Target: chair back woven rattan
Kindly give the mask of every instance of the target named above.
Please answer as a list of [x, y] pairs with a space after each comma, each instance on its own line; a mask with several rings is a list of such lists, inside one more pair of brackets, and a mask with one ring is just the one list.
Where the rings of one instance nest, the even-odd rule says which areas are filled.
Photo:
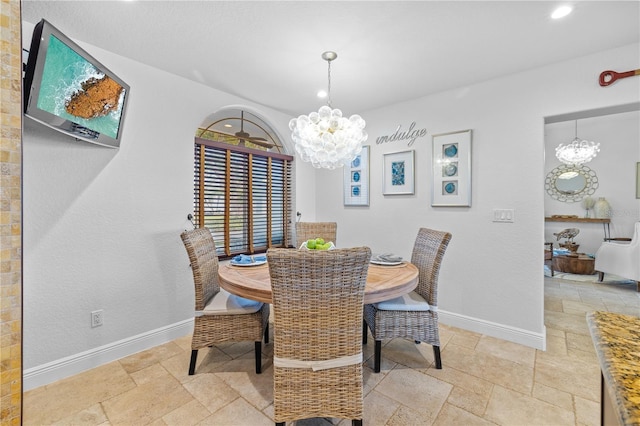
[[195, 311], [202, 311], [206, 305], [220, 290], [218, 278], [218, 272], [219, 264], [214, 240], [210, 232], [207, 228], [198, 228], [191, 231], [186, 231], [180, 234], [188, 254], [192, 270], [195, 289]]
[[363, 331], [363, 343], [366, 343], [367, 332], [366, 328], [367, 324], [375, 340], [374, 371], [379, 373], [381, 361], [381, 340], [396, 337], [413, 339], [416, 343], [425, 342], [433, 345], [436, 368], [441, 368], [437, 305], [438, 283], [438, 278], [442, 260], [447, 247], [452, 237], [450, 233], [424, 228], [420, 228], [413, 249], [411, 261], [419, 270], [418, 284], [415, 291], [427, 301], [431, 309], [427, 311], [407, 311], [379, 310], [375, 304], [367, 304], [364, 308], [365, 329]]
[[300, 248], [303, 242], [313, 238], [323, 238], [327, 242], [332, 242], [337, 246], [336, 240], [337, 236], [337, 222], [296, 222], [296, 239], [297, 243], [296, 248]]
[[[327, 417], [351, 419], [358, 423], [363, 417], [362, 356], [361, 334], [364, 293], [371, 251], [366, 246], [325, 251], [270, 249], [267, 253], [273, 297], [274, 321], [274, 416], [276, 423], [316, 417]], [[360, 357], [359, 361], [346, 365], [315, 371], [308, 367], [296, 368], [287, 363], [278, 366], [276, 360], [311, 362], [333, 360], [343, 357]]]
[[[261, 373], [261, 342], [264, 335], [266, 344], [268, 341], [268, 323], [270, 308], [269, 304], [263, 304], [257, 312], [249, 314], [209, 315], [196, 315], [194, 321], [194, 328], [191, 346], [192, 352], [189, 370], [190, 375], [194, 374], [198, 350], [221, 342], [251, 340], [255, 341], [256, 363], [256, 373]], [[220, 292], [218, 273], [219, 264], [214, 240], [208, 228], [199, 228], [182, 232], [181, 237], [188, 255], [192, 270], [195, 292], [195, 313], [201, 312], [213, 297]]]

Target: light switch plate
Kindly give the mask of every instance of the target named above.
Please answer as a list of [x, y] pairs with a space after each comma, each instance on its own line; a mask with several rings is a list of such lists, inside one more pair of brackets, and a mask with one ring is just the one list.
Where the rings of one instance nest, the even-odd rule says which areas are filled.
[[493, 222], [497, 222], [510, 223], [514, 222], [514, 210], [512, 209], [494, 209], [493, 212]]

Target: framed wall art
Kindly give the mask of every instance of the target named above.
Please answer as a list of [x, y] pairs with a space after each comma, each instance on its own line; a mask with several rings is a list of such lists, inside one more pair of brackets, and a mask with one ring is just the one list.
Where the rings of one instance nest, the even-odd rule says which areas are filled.
[[383, 195], [390, 195], [414, 194], [414, 150], [384, 154], [383, 162]]
[[461, 131], [435, 135], [432, 136], [433, 150], [432, 206], [471, 206], [471, 148], [472, 130]]
[[369, 206], [369, 146], [363, 146], [360, 154], [355, 158], [351, 162], [348, 166], [343, 167], [344, 176], [343, 177], [343, 193], [345, 206]]

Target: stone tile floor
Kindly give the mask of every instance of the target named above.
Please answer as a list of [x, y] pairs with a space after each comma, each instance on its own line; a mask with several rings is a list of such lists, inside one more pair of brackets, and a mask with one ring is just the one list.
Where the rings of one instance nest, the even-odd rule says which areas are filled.
[[[600, 371], [585, 319], [585, 313], [596, 309], [640, 316], [640, 295], [633, 284], [615, 285], [579, 282], [545, 277], [545, 321], [547, 329], [547, 351], [542, 351], [441, 324], [442, 370], [434, 369], [432, 346], [399, 339], [384, 342], [382, 373], [373, 374], [373, 339], [365, 348], [365, 425], [599, 425]], [[62, 424], [69, 425], [272, 425], [272, 344], [263, 347], [263, 375], [254, 374], [253, 342], [231, 343], [200, 351], [198, 367], [194, 376], [187, 375], [190, 352], [190, 335], [174, 341], [24, 393], [24, 425]], [[297, 425], [345, 425], [351, 422], [337, 419], [310, 419], [298, 421]]]

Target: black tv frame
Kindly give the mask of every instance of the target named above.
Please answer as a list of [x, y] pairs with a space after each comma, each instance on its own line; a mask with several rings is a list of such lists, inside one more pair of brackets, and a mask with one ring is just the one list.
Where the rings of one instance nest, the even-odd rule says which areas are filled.
[[[130, 86], [100, 62], [70, 39], [46, 20], [42, 19], [34, 28], [29, 54], [24, 76], [24, 115], [46, 126], [80, 140], [116, 149], [120, 146], [130, 90]], [[113, 137], [95, 130], [88, 125], [82, 124], [81, 119], [76, 122], [68, 118], [62, 117], [39, 108], [38, 103], [47, 53], [51, 36], [56, 38], [94, 67], [100, 73], [109, 77], [120, 85], [124, 90], [124, 98], [121, 105], [117, 135]]]

